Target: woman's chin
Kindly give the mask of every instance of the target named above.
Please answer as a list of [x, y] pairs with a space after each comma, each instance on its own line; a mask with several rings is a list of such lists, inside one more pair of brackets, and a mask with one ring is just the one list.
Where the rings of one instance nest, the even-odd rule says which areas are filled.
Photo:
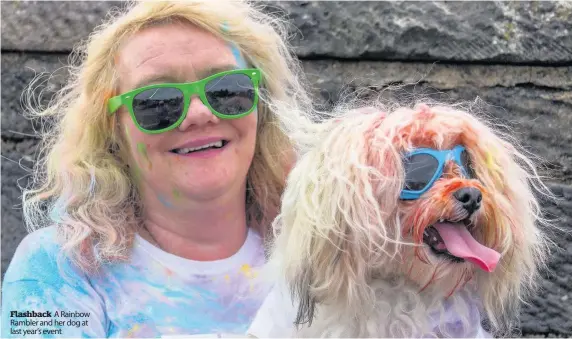
[[188, 185], [178, 185], [177, 189], [173, 190], [173, 196], [181, 200], [196, 201], [204, 201], [213, 200], [232, 194], [228, 194], [233, 190], [233, 185], [225, 180], [221, 180], [220, 178], [212, 178], [209, 177], [203, 178], [199, 182]]

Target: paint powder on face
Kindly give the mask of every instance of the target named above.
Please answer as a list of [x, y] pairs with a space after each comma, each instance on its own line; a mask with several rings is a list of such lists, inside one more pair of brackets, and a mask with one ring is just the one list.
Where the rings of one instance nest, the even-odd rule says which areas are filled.
[[142, 171], [139, 166], [138, 166], [135, 164], [132, 171], [133, 178], [136, 185], [139, 186], [142, 180]]
[[145, 143], [139, 142], [137, 144], [137, 148], [139, 152], [144, 158], [148, 163], [150, 171], [152, 168], [152, 164], [148, 156], [147, 147]]
[[[230, 47], [238, 67], [241, 68], [246, 68], [247, 64], [242, 55], [240, 51], [236, 45], [232, 43], [229, 43], [229, 47]], [[225, 33], [229, 33], [229, 26], [227, 22], [223, 22], [221, 26], [221, 30]]]
[[131, 137], [128, 126], [126, 124], [124, 127], [126, 136], [129, 142], [130, 141], [131, 141], [132, 138]]
[[130, 142], [132, 138], [131, 137], [129, 130], [129, 129], [126, 124], [124, 127], [126, 138], [127, 136], [127, 141]]
[[238, 67], [241, 68], [247, 68], [247, 64], [243, 57], [242, 56], [240, 50], [233, 44], [231, 44], [230, 47], [233, 54]]
[[176, 189], [173, 189], [172, 193], [174, 198], [175, 198], [175, 201], [180, 201], [182, 197], [180, 191]]
[[[133, 165], [132, 169], [132, 173], [135, 184], [138, 186], [140, 185], [142, 178], [142, 171], [141, 169], [136, 162]], [[129, 129], [125, 124], [124, 128], [128, 144], [132, 139], [129, 130]]]
[[162, 195], [158, 194], [160, 195], [157, 195], [158, 199], [165, 207], [169, 208], [173, 208], [173, 206], [171, 202], [166, 199]]

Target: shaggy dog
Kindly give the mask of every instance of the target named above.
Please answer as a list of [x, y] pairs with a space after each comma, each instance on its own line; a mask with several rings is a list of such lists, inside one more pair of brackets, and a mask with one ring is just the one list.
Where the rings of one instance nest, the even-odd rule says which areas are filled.
[[269, 265], [279, 281], [260, 310], [249, 332], [253, 336], [320, 337], [477, 337], [489, 334], [481, 329], [481, 322], [485, 318], [493, 335], [508, 335], [515, 327], [520, 305], [534, 286], [537, 273], [547, 254], [547, 241], [539, 225], [544, 224], [534, 191], [550, 194], [540, 180], [532, 161], [515, 147], [515, 142], [494, 129], [489, 123], [455, 107], [419, 105], [414, 108], [400, 108], [390, 114], [354, 112], [323, 123], [320, 131], [311, 136], [313, 143], [302, 154], [289, 176], [280, 214], [273, 225], [276, 232]]

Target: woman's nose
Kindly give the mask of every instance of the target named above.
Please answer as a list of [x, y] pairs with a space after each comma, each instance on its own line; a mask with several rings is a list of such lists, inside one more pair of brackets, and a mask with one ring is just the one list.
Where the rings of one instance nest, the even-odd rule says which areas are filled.
[[190, 127], [194, 126], [199, 127], [211, 123], [215, 124], [219, 122], [219, 118], [214, 115], [207, 106], [203, 103], [199, 97], [195, 96], [191, 98], [190, 105], [187, 114], [185, 118], [179, 127], [179, 131], [184, 131]]

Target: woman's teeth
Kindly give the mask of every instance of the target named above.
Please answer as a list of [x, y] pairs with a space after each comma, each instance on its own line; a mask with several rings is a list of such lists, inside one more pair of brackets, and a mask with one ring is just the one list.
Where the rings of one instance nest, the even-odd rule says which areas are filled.
[[220, 148], [224, 145], [222, 140], [219, 141], [203, 145], [198, 147], [192, 148], [185, 148], [175, 149], [174, 152], [178, 154], [185, 154], [209, 148]]

